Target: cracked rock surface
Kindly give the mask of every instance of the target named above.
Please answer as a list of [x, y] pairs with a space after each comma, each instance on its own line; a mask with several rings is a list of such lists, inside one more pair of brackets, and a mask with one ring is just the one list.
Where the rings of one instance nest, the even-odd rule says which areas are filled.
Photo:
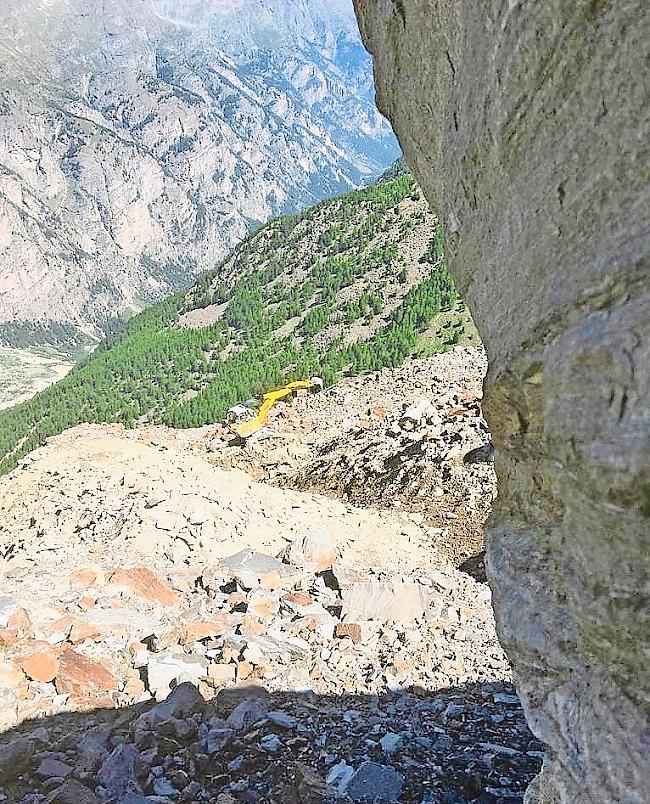
[[487, 535], [487, 560], [500, 636], [512, 662], [531, 728], [549, 747], [544, 770], [526, 794], [529, 804], [646, 802], [650, 775], [647, 759], [650, 701], [647, 659], [649, 620], [648, 474], [650, 469], [650, 323], [648, 207], [648, 95], [642, 77], [650, 39], [650, 17], [645, 3], [447, 2], [382, 0], [354, 0], [365, 42], [373, 55], [379, 108], [389, 117], [416, 178], [446, 225], [449, 265], [486, 346], [489, 362], [484, 409], [495, 443], [499, 493]]

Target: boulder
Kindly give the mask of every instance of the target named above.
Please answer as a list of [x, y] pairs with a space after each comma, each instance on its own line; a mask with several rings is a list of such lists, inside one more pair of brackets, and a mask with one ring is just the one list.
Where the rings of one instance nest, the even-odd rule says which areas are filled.
[[206, 735], [204, 743], [204, 747], [207, 754], [211, 755], [220, 752], [232, 739], [234, 732], [232, 729], [221, 727], [210, 728]]
[[249, 589], [259, 586], [262, 578], [275, 571], [282, 577], [289, 574], [289, 568], [276, 558], [250, 549], [244, 549], [238, 553], [220, 560], [220, 566], [228, 575], [239, 583], [242, 588]]
[[403, 777], [391, 767], [370, 761], [365, 761], [359, 768], [349, 781], [344, 790], [346, 795], [355, 802], [361, 802], [367, 804], [371, 804], [377, 801], [386, 802], [395, 802], [399, 800], [403, 784]]
[[0, 595], [0, 628], [6, 628], [10, 627], [10, 622], [15, 615], [21, 610], [21, 605], [16, 599], [8, 595]]
[[230, 618], [225, 615], [216, 615], [208, 620], [192, 621], [184, 623], [180, 640], [182, 644], [187, 644], [224, 634], [232, 624]]
[[57, 674], [59, 669], [59, 662], [56, 657], [48, 653], [36, 651], [28, 654], [21, 658], [20, 663], [21, 668], [28, 678], [40, 682], [49, 682], [53, 681]]
[[102, 804], [101, 799], [91, 790], [86, 786], [75, 780], [68, 780], [61, 786], [56, 791], [47, 801], [51, 804]]
[[35, 745], [33, 741], [23, 737], [18, 737], [4, 745], [0, 745], [0, 782], [12, 782], [19, 775], [30, 767], [35, 750]]
[[98, 776], [98, 780], [107, 798], [112, 799], [121, 797], [128, 793], [142, 793], [138, 778], [140, 768], [140, 755], [135, 746], [129, 743], [120, 743], [106, 758], [101, 765]]
[[541, 776], [528, 790], [526, 804], [600, 804], [647, 800], [650, 681], [647, 660], [650, 632], [648, 506], [650, 459], [650, 350], [648, 126], [648, 97], [643, 88], [650, 38], [650, 16], [645, 3], [543, 2], [354, 0], [362, 34], [374, 60], [378, 107], [391, 120], [407, 161], [446, 228], [447, 258], [458, 289], [469, 305], [489, 356], [484, 409], [495, 442], [499, 492], [487, 532], [487, 564], [500, 636], [514, 666], [519, 692], [533, 731], [547, 744], [547, 756]]
[[9, 662], [0, 662], [0, 691], [8, 691], [13, 689], [24, 680], [24, 676], [20, 669]]
[[214, 686], [224, 686], [235, 682], [235, 664], [221, 664], [211, 663], [208, 669], [208, 678]]
[[45, 757], [40, 763], [35, 772], [36, 775], [42, 779], [48, 779], [54, 777], [65, 778], [71, 774], [73, 769], [71, 766], [59, 760], [52, 757]]
[[262, 698], [256, 697], [241, 701], [231, 713], [227, 719], [226, 723], [229, 728], [235, 731], [246, 731], [257, 722], [261, 720], [266, 716], [268, 709], [266, 702]]
[[262, 620], [274, 617], [278, 612], [280, 605], [278, 597], [261, 589], [254, 589], [248, 594], [247, 601], [247, 613]]
[[169, 653], [164, 652], [150, 657], [147, 667], [147, 676], [149, 689], [155, 696], [158, 701], [163, 701], [174, 687], [188, 681], [195, 685], [199, 683], [200, 679], [207, 675], [208, 662], [199, 656]]
[[326, 782], [337, 790], [337, 792], [342, 793], [353, 777], [355, 773], [354, 768], [346, 763], [345, 760], [343, 760], [331, 767], [326, 778]]
[[[418, 583], [392, 581], [390, 582], [359, 582], [351, 584], [342, 591], [342, 618], [346, 621], [353, 621], [358, 625], [360, 621], [372, 620], [379, 621], [391, 621], [405, 623], [421, 618], [430, 601], [430, 592]], [[359, 640], [361, 637], [361, 628], [359, 624]]]
[[153, 729], [158, 725], [165, 721], [188, 716], [202, 709], [205, 703], [203, 698], [194, 684], [190, 682], [183, 682], [173, 689], [166, 699], [139, 717], [136, 722], [137, 729]]
[[91, 698], [116, 690], [118, 682], [114, 675], [100, 663], [69, 648], [61, 653], [59, 657], [59, 666], [55, 681], [57, 692], [62, 693], [67, 693], [77, 698]]
[[308, 533], [303, 537], [292, 542], [282, 553], [282, 557], [291, 564], [299, 567], [305, 571], [316, 573], [331, 569], [336, 562], [338, 557], [337, 547], [329, 531], [324, 528], [316, 528]]
[[336, 637], [342, 638], [346, 637], [357, 643], [362, 643], [367, 642], [373, 632], [371, 624], [366, 622], [341, 622], [336, 625], [335, 630]]
[[434, 424], [439, 425], [442, 421], [436, 407], [431, 401], [429, 397], [421, 397], [405, 409], [401, 417], [399, 423], [402, 429], [410, 430], [428, 424]]
[[172, 606], [179, 601], [176, 594], [168, 584], [162, 581], [146, 568], [140, 566], [139, 568], [121, 569], [116, 570], [110, 577], [110, 583], [124, 588], [136, 596], [148, 601], [159, 603], [164, 606]]

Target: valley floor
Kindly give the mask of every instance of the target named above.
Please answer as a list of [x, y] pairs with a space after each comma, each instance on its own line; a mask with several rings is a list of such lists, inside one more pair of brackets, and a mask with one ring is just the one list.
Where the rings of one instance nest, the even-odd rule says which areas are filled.
[[74, 365], [74, 360], [69, 353], [60, 351], [52, 347], [42, 347], [27, 349], [0, 346], [0, 410], [8, 408], [30, 398], [43, 389], [63, 378]]
[[277, 408], [264, 433], [244, 447], [230, 447], [220, 425], [185, 431], [156, 427], [127, 431], [119, 426], [82, 425], [52, 439], [0, 482], [2, 589], [0, 595], [0, 794], [0, 801], [27, 804], [185, 802], [389, 802], [517, 802], [541, 763], [541, 748], [527, 728], [505, 656], [497, 640], [488, 586], [457, 568], [480, 551], [480, 531], [495, 491], [489, 437], [480, 414], [480, 384], [485, 365], [480, 349], [461, 349], [364, 377]]

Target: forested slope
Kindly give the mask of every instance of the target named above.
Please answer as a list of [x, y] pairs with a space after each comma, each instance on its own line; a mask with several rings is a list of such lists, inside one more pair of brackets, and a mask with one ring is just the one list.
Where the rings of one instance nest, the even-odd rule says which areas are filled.
[[191, 290], [171, 297], [130, 320], [123, 331], [108, 340], [60, 382], [0, 416], [0, 470], [7, 471], [17, 459], [55, 433], [80, 422], [122, 422], [128, 426], [145, 421], [183, 427], [197, 426], [221, 419], [230, 405], [290, 379], [319, 374], [330, 384], [343, 372], [354, 374], [398, 364], [416, 350], [438, 351], [474, 332], [463, 304], [458, 299], [445, 265], [440, 227], [410, 175], [404, 175], [317, 205], [303, 215], [277, 219], [244, 241], [225, 262], [201, 278]]

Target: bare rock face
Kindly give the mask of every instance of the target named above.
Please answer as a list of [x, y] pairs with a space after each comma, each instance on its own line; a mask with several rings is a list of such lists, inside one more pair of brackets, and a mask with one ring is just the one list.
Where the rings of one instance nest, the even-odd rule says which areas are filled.
[[641, 79], [650, 39], [648, 8], [642, 2], [470, 2], [466, 0], [355, 0], [362, 33], [374, 57], [379, 107], [391, 119], [408, 161], [429, 198], [447, 222], [450, 264], [486, 344], [490, 361], [485, 409], [497, 447], [499, 495], [488, 532], [488, 560], [500, 636], [514, 664], [530, 725], [549, 748], [543, 771], [527, 792], [527, 802], [639, 802], [647, 800], [649, 719], [648, 646], [648, 519], [650, 351], [648, 273], [648, 102]]
[[[190, 284], [195, 275], [213, 267], [253, 228], [276, 215], [296, 211], [327, 196], [345, 192], [381, 173], [399, 153], [392, 133], [375, 108], [367, 54], [361, 45], [349, 1], [347, 15], [305, 1], [280, 3], [286, 35], [280, 39], [267, 16], [245, 15], [246, 9], [213, 0], [198, 4], [178, 1], [107, 0], [103, 2], [34, 0], [27, 6], [18, 0], [0, 3], [0, 69], [4, 78], [0, 91], [0, 342], [15, 346], [46, 342], [65, 343], [101, 337], [119, 318]], [[234, 47], [246, 31], [246, 46]]]

